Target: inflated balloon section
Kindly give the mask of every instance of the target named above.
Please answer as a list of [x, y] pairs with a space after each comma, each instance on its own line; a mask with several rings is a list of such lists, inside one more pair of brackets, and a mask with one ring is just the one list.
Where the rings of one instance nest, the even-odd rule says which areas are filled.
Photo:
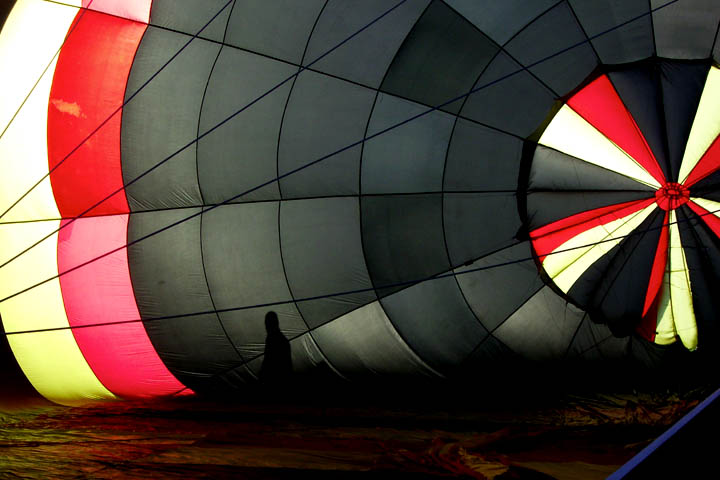
[[545, 273], [567, 298], [613, 328], [620, 335], [630, 335], [634, 329], [657, 344], [670, 344], [679, 339], [690, 350], [698, 347], [698, 331], [715, 336], [717, 298], [711, 293], [720, 278], [720, 259], [716, 247], [720, 230], [720, 205], [717, 192], [720, 166], [720, 144], [717, 127], [720, 121], [720, 71], [708, 62], [684, 62], [655, 59], [617, 68], [596, 78], [568, 99], [541, 133], [528, 170], [526, 205], [533, 247]]
[[0, 90], [0, 311], [6, 336], [24, 374], [41, 394], [60, 404], [107, 398], [139, 398], [246, 389], [260, 377], [268, 340], [265, 313], [277, 311], [281, 333], [289, 342], [293, 369], [298, 375], [322, 373], [347, 379], [470, 376], [501, 368], [506, 359], [546, 361], [614, 360], [652, 350], [651, 359], [674, 347], [701, 351], [717, 344], [718, 209], [715, 190], [720, 126], [717, 29], [720, 10], [718, 1], [558, 0], [237, 1], [233, 0], [18, 0], [0, 34]]

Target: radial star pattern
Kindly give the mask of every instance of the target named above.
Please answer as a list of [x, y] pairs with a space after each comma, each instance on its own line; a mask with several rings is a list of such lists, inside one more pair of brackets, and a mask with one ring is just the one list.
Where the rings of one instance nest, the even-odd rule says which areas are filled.
[[693, 350], [701, 343], [698, 335], [714, 329], [713, 287], [720, 278], [720, 198], [716, 190], [720, 175], [720, 69], [704, 64], [656, 59], [615, 69], [592, 80], [562, 104], [540, 135], [529, 159], [525, 212], [535, 254], [550, 282], [572, 302], [589, 311], [596, 320], [606, 322], [619, 334], [637, 333], [658, 344], [671, 344], [679, 339], [686, 348]]

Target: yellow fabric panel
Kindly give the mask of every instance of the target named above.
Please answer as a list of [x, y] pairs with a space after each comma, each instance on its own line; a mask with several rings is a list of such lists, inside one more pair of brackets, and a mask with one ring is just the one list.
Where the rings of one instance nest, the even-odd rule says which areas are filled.
[[539, 143], [578, 158], [589, 163], [594, 164], [630, 178], [644, 184], [659, 188], [660, 186], [656, 180], [633, 159], [568, 106], [564, 105], [558, 112], [546, 129], [540, 139]]
[[660, 307], [658, 313], [659, 318], [656, 339], [656, 343], [667, 344], [674, 342], [677, 335], [687, 349], [693, 350], [697, 347], [698, 341], [697, 328], [692, 299], [692, 292], [687, 264], [674, 211], [670, 211], [669, 220], [669, 240], [668, 261], [663, 283], [663, 288]]
[[[80, 402], [84, 399], [115, 398], [112, 394], [99, 382], [85, 360], [70, 330], [56, 332], [9, 335], [10, 344], [21, 367], [32, 384], [42, 395], [53, 401], [66, 404]], [[59, 280], [55, 279], [1, 303], [0, 308], [6, 333], [47, 328], [65, 327], [69, 326], [64, 307]], [[4, 298], [57, 274], [57, 233], [47, 241], [39, 245], [17, 260], [0, 269], [0, 295]], [[47, 221], [0, 225], [0, 260], [4, 260], [26, 246], [28, 239], [47, 234], [57, 229], [60, 221]]]
[[720, 217], [720, 202], [709, 200], [705, 198], [691, 197], [691, 200], [696, 203], [709, 212], [714, 215]]
[[[73, 8], [39, 0], [19, 1], [12, 11], [0, 36], [0, 63], [13, 74], [0, 76], [0, 91], [4, 92], [0, 106], [0, 118], [7, 124], [60, 45], [77, 11]], [[115, 398], [96, 378], [79, 349], [70, 330], [57, 332], [35, 333], [8, 336], [13, 352], [26, 375], [35, 388], [50, 400], [66, 404], [79, 403], [86, 399]], [[55, 64], [48, 70], [0, 141], [0, 207], [3, 211], [48, 172], [46, 124], [49, 93]], [[0, 263], [4, 262], [59, 227], [59, 219], [24, 223], [1, 223], [10, 221], [59, 218], [49, 180], [45, 180], [8, 215], [0, 221]], [[68, 327], [59, 280], [54, 280], [1, 303], [0, 310], [6, 332], [47, 328]], [[0, 270], [0, 298], [6, 297], [57, 274], [57, 233]]]
[[720, 133], [720, 69], [713, 67], [709, 72], [692, 126], [680, 168], [679, 177], [683, 183], [715, 139]]
[[640, 211], [633, 214], [590, 229], [574, 237], [555, 249], [553, 253], [545, 258], [543, 265], [547, 273], [561, 290], [567, 293], [580, 276], [596, 261], [608, 252], [643, 222], [658, 205], [652, 204]]

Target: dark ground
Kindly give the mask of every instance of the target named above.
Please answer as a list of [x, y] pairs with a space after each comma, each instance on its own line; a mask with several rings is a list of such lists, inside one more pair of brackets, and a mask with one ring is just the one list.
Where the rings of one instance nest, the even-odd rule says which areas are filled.
[[383, 390], [353, 390], [319, 398], [297, 388], [284, 392], [256, 393], [254, 397], [221, 401], [209, 399], [187, 398], [149, 403], [116, 403], [74, 408], [50, 405], [41, 401], [7, 402], [0, 409], [0, 478], [43, 478], [142, 479], [146, 478], [341, 479], [429, 479], [452, 478], [528, 479], [601, 479], [612, 473], [702, 400], [712, 390], [698, 389], [684, 392], [589, 394], [585, 392], [550, 394], [537, 389], [479, 394], [448, 387], [423, 397], [424, 388], [387, 396]]

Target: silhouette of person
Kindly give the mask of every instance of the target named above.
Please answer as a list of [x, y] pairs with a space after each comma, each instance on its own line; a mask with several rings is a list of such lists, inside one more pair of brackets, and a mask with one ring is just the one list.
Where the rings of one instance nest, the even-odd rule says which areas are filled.
[[266, 385], [274, 387], [281, 386], [289, 381], [292, 373], [292, 368], [291, 351], [289, 342], [280, 330], [278, 316], [274, 311], [270, 311], [265, 315], [266, 337], [264, 356], [260, 371], [260, 381]]

